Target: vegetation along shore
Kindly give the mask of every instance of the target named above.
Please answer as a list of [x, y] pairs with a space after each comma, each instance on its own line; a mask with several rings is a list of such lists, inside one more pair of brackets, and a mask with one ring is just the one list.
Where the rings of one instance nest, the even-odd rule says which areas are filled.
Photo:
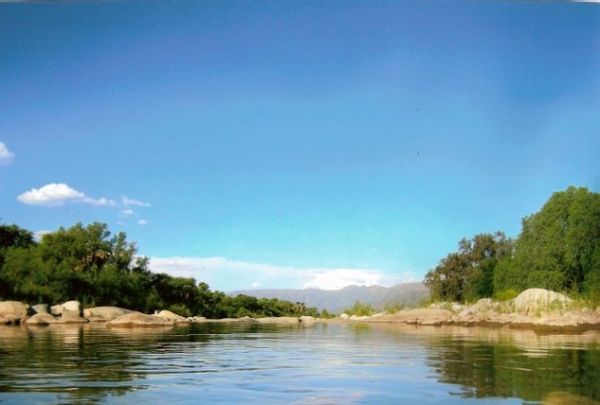
[[[447, 255], [436, 267], [427, 273], [424, 281], [430, 291], [430, 300], [413, 309], [390, 306], [385, 313], [374, 314], [369, 306], [358, 303], [340, 316], [341, 320], [429, 325], [478, 325], [574, 332], [600, 328], [600, 195], [585, 188], [570, 187], [565, 191], [554, 193], [540, 211], [523, 219], [522, 230], [515, 240], [501, 232], [480, 234], [459, 242], [458, 251]], [[43, 235], [39, 241], [34, 240], [33, 233], [15, 225], [0, 225], [0, 324], [37, 324], [105, 322], [110, 326], [169, 326], [182, 322], [219, 322], [311, 323], [320, 318], [330, 318], [331, 314], [305, 305], [275, 298], [258, 298], [242, 294], [231, 296], [219, 291], [212, 291], [207, 284], [190, 278], [174, 277], [149, 271], [148, 258], [138, 256], [135, 244], [127, 241], [125, 233], [112, 235], [105, 224], [95, 223], [85, 226], [78, 224]]]

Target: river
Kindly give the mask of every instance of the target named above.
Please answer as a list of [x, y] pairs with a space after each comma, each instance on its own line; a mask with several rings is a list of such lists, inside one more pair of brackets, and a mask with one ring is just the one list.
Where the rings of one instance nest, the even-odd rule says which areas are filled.
[[536, 402], [563, 403], [600, 401], [600, 332], [588, 332], [581, 335], [555, 335], [539, 336], [531, 331], [513, 331], [500, 329], [328, 323], [304, 326], [234, 324], [214, 324], [199, 324], [171, 329], [109, 329], [103, 325], [31, 327], [0, 326], [0, 403], [197, 403], [201, 402], [314, 404], [503, 402], [508, 403]]

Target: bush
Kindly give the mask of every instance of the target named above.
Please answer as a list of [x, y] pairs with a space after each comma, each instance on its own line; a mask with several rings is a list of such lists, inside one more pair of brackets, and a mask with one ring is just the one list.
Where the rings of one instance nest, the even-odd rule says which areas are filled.
[[344, 313], [351, 315], [362, 316], [366, 316], [370, 315], [374, 313], [374, 310], [370, 304], [366, 304], [359, 301], [356, 301], [353, 305], [353, 306], [344, 310]]
[[496, 300], [501, 301], [506, 301], [510, 300], [514, 298], [519, 294], [516, 290], [512, 289], [506, 289], [496, 293], [495, 296]]

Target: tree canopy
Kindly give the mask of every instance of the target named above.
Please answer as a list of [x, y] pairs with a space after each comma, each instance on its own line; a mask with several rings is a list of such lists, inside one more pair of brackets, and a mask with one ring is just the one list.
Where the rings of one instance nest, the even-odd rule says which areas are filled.
[[516, 292], [535, 287], [586, 295], [595, 299], [600, 298], [600, 194], [592, 192], [585, 188], [570, 187], [563, 191], [554, 193], [539, 211], [523, 219], [521, 232], [514, 242], [501, 233], [476, 235], [472, 240], [463, 239], [459, 244], [458, 252], [450, 253], [438, 266], [427, 273], [425, 283], [430, 287], [432, 298], [456, 301], [474, 300], [481, 297], [506, 296], [507, 291]]
[[318, 315], [316, 308], [306, 308], [303, 304], [271, 299], [262, 299], [241, 295], [233, 297], [218, 291], [211, 291], [206, 283], [198, 283], [192, 278], [173, 277], [167, 274], [153, 273], [148, 269], [149, 259], [138, 255], [135, 243], [128, 242], [124, 232], [112, 235], [106, 224], [95, 223], [85, 226], [79, 223], [69, 228], [61, 228], [55, 232], [43, 235], [39, 243], [34, 242], [33, 233], [13, 225], [0, 225], [0, 299], [14, 299], [34, 303], [58, 303], [74, 299], [79, 300], [85, 306], [115, 305], [146, 312], [163, 309], [169, 309], [184, 316], [199, 315], [215, 318], [249, 316]]

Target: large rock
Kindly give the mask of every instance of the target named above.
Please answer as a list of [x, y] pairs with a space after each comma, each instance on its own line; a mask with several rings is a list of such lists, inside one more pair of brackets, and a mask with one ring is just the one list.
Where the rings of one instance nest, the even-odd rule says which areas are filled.
[[80, 302], [75, 300], [71, 300], [66, 302], [62, 304], [63, 311], [67, 311], [74, 312], [80, 315], [81, 315], [81, 306]]
[[61, 304], [57, 304], [50, 307], [50, 313], [53, 315], [57, 316], [61, 315], [63, 311], [63, 307]]
[[261, 323], [267, 323], [272, 324], [270, 323], [285, 324], [297, 324], [300, 322], [299, 318], [293, 317], [265, 317], [261, 318], [256, 318], [256, 322]]
[[15, 301], [0, 301], [0, 315], [6, 318], [8, 316], [20, 319], [24, 319], [27, 315], [29, 306], [21, 302]]
[[102, 307], [96, 307], [84, 309], [83, 313], [85, 318], [92, 320], [110, 321], [117, 318], [121, 316], [133, 312], [130, 310], [118, 307], [110, 306], [104, 306]]
[[370, 317], [364, 321], [368, 322], [395, 323], [394, 322], [421, 325], [427, 325], [436, 326], [451, 323], [451, 319], [454, 314], [452, 311], [446, 309], [436, 308], [416, 308], [418, 309], [403, 310], [390, 315], [386, 315], [375, 317]]
[[161, 327], [172, 326], [174, 322], [161, 318], [157, 316], [144, 314], [139, 312], [132, 312], [127, 314], [119, 316], [119, 317], [107, 323], [107, 326], [112, 327]]
[[306, 324], [312, 324], [316, 322], [316, 318], [315, 318], [311, 316], [301, 316], [299, 319], [301, 323]]
[[206, 317], [200, 316], [195, 316], [187, 318], [190, 322], [195, 323], [204, 323], [208, 321]]
[[522, 291], [513, 301], [514, 310], [517, 312], [527, 314], [534, 314], [544, 312], [552, 312], [550, 311], [565, 309], [572, 300], [565, 295], [550, 290], [535, 288]]
[[156, 316], [160, 318], [176, 322], [189, 322], [189, 320], [188, 319], [173, 312], [168, 310], [161, 310]]
[[25, 321], [26, 325], [30, 325], [47, 326], [45, 325], [60, 323], [60, 321], [58, 320], [52, 315], [48, 313], [39, 312], [34, 315], [30, 318]]
[[64, 310], [59, 319], [60, 323], [86, 323], [89, 321], [88, 320], [81, 317], [78, 312], [72, 311], [68, 311]]
[[33, 311], [37, 314], [42, 313], [49, 313], [49, 308], [48, 304], [39, 304], [32, 306]]

